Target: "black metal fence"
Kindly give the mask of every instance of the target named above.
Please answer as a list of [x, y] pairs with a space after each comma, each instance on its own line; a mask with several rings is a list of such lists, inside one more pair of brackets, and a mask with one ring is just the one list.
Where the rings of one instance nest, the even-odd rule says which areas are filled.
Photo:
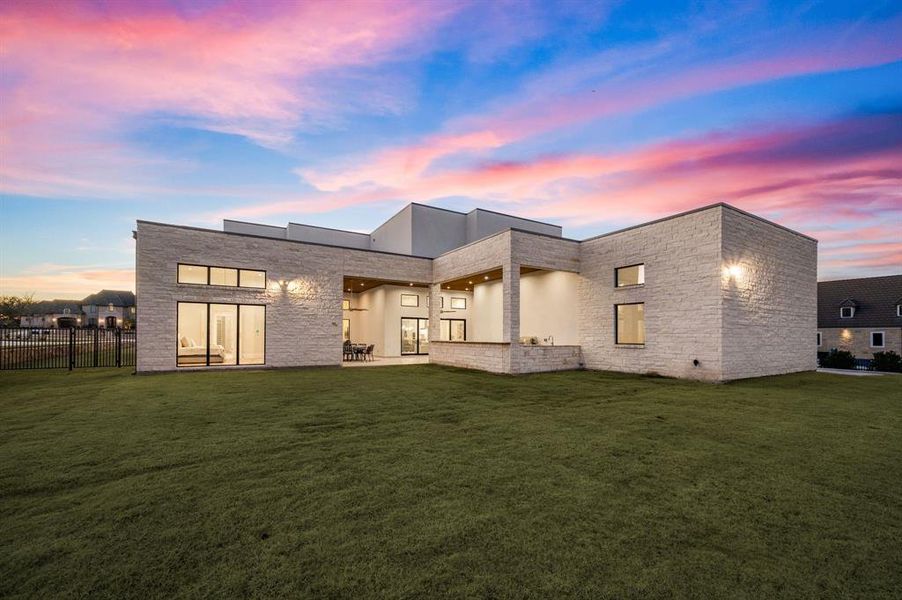
[[136, 366], [136, 334], [135, 330], [87, 328], [0, 328], [0, 370], [31, 369], [45, 369], [49, 368], [68, 369], [91, 367], [113, 367]]

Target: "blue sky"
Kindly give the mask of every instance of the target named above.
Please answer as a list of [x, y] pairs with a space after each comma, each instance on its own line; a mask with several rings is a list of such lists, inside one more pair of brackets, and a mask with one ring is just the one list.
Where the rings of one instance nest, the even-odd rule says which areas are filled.
[[579, 238], [722, 200], [819, 238], [821, 279], [902, 272], [902, 6], [892, 2], [723, 3], [449, 2], [212, 3], [4, 3], [0, 9], [5, 51], [0, 60], [0, 293], [77, 298], [102, 287], [133, 288], [133, 229], [136, 218], [218, 228], [223, 217], [281, 224], [289, 220], [368, 231], [411, 200], [461, 210], [479, 206], [563, 224], [567, 236]]

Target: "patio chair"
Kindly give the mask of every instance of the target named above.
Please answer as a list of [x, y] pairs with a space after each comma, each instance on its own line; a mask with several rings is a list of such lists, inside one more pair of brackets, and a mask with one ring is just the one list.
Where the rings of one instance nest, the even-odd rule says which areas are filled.
[[344, 341], [343, 346], [343, 360], [352, 360], [354, 356], [352, 345], [350, 341]]
[[367, 356], [370, 360], [375, 361], [373, 353], [374, 349], [374, 344], [373, 346], [372, 344], [367, 346], [364, 355], [364, 360], [367, 360]]

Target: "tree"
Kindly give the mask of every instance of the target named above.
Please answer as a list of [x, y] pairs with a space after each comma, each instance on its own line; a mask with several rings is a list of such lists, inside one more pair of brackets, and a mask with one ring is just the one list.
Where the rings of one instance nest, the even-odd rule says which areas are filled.
[[28, 313], [28, 311], [34, 303], [34, 294], [19, 296], [0, 296], [0, 326], [11, 327], [18, 326], [20, 317]]

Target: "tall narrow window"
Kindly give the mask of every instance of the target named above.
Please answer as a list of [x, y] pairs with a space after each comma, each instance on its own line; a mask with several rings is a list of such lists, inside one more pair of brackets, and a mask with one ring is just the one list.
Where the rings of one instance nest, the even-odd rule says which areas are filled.
[[342, 310], [350, 310], [351, 306], [350, 305], [350, 300], [346, 299], [342, 299]]
[[208, 268], [205, 266], [178, 264], [178, 283], [197, 284], [207, 285], [208, 281]]
[[633, 304], [625, 304], [615, 305], [616, 319], [616, 335], [615, 339], [617, 344], [630, 344], [641, 345], [645, 343], [644, 303], [635, 303]]
[[179, 303], [177, 319], [178, 338], [177, 343], [177, 362], [178, 366], [201, 365], [207, 365], [207, 315], [208, 305], [204, 303]]
[[885, 346], [884, 337], [884, 332], [880, 331], [874, 331], [870, 333], [870, 346], [874, 348], [882, 348]]
[[625, 287], [645, 284], [644, 269], [644, 264], [639, 264], [630, 266], [622, 267], [615, 269], [615, 283], [616, 287]]
[[821, 332], [817, 332], [816, 336], [817, 346], [820, 347], [822, 346], [822, 334]]
[[350, 330], [351, 324], [350, 319], [342, 319], [342, 332], [343, 342], [350, 342], [351, 338]]
[[239, 346], [240, 350], [239, 363], [243, 365], [251, 365], [264, 364], [265, 350], [265, 307], [257, 305], [241, 305], [239, 308], [240, 312], [239, 331]]
[[236, 337], [238, 305], [210, 304], [210, 339], [209, 348], [210, 364], [232, 365], [237, 364], [237, 335]]

